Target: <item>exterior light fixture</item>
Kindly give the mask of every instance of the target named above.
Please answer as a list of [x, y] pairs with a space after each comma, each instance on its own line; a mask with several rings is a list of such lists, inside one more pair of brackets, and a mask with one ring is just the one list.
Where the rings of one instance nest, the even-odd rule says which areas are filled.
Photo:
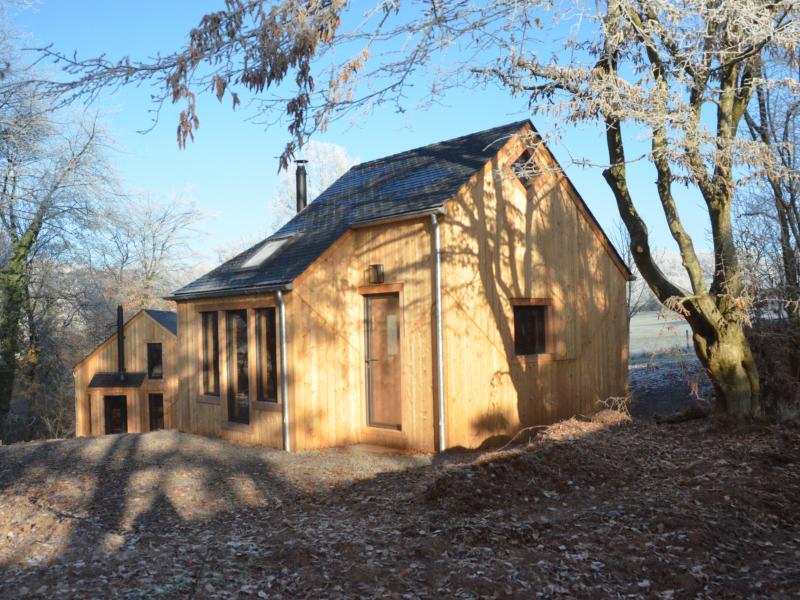
[[384, 268], [383, 264], [375, 264], [369, 265], [368, 272], [368, 279], [370, 284], [382, 284], [384, 281]]

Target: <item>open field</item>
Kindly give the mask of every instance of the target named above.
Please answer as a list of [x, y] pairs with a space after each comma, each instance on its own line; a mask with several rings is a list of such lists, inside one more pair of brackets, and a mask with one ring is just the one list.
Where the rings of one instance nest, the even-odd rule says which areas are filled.
[[661, 318], [659, 311], [646, 311], [635, 315], [631, 321], [629, 350], [631, 358], [658, 353], [681, 351], [692, 351], [690, 347], [691, 342], [687, 335], [691, 335], [690, 329], [687, 323], [676, 315], [669, 314]]
[[658, 416], [667, 416], [683, 410], [693, 403], [707, 404], [711, 402], [713, 391], [709, 381], [691, 346], [686, 345], [690, 331], [687, 323], [674, 315], [662, 317], [658, 311], [649, 311], [638, 314], [632, 319], [630, 333], [629, 390], [632, 398], [631, 411], [634, 418], [647, 419]]
[[503, 453], [462, 455], [431, 464], [431, 457], [394, 456], [351, 450], [290, 454], [263, 449], [234, 447], [222, 441], [170, 432], [19, 444], [0, 449], [0, 597], [45, 598], [266, 598], [617, 597], [690, 598], [697, 597], [787, 597], [798, 590], [800, 570], [800, 432], [763, 425], [720, 426], [715, 420], [668, 426], [629, 422], [607, 411], [593, 421], [567, 421], [545, 430], [528, 446]]

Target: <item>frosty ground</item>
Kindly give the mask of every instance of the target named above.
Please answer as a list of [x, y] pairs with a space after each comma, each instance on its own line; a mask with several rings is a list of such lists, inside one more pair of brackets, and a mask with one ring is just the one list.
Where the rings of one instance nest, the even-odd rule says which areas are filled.
[[702, 420], [677, 425], [631, 422], [608, 410], [592, 421], [570, 420], [542, 431], [529, 445], [500, 452], [438, 457], [393, 456], [353, 449], [291, 454], [241, 446], [173, 431], [21, 444], [0, 448], [0, 597], [257, 597], [264, 598], [315, 597], [586, 597], [629, 595], [670, 598], [706, 597], [788, 596], [800, 590], [800, 431], [787, 427]]

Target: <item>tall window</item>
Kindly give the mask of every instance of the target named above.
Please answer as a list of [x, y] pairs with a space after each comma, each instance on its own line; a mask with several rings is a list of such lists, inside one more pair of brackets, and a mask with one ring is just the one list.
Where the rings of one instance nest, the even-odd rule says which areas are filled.
[[227, 312], [227, 330], [228, 400], [228, 420], [237, 422], [249, 423], [249, 402], [248, 343], [247, 310], [233, 310]]
[[219, 367], [218, 316], [217, 312], [202, 312], [202, 362], [203, 384], [203, 394], [210, 396], [219, 396]]
[[276, 312], [274, 307], [256, 310], [257, 365], [257, 401], [277, 402], [277, 353], [276, 330]]
[[523, 356], [541, 354], [546, 353], [546, 313], [547, 307], [542, 305], [517, 305], [513, 306], [514, 314], [514, 334], [515, 354]]
[[162, 347], [162, 343], [147, 343], [147, 371], [149, 379], [163, 379], [163, 374]]

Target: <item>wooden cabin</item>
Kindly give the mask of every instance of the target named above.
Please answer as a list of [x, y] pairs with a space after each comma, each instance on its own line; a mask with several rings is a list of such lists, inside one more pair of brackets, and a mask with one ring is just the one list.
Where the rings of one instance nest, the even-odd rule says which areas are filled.
[[[508, 438], [523, 427], [596, 411], [598, 400], [626, 394], [628, 341], [625, 300], [626, 283], [632, 276], [572, 184], [537, 137], [530, 121], [521, 121], [354, 166], [314, 201], [306, 205], [303, 166], [298, 167], [298, 213], [272, 236], [172, 294], [177, 306], [177, 362], [164, 368], [180, 368], [176, 418], [180, 430], [246, 443], [296, 450], [365, 443], [429, 452], [454, 447], [476, 447]], [[92, 394], [92, 432], [103, 430], [103, 397], [119, 393], [101, 388]], [[110, 368], [113, 344], [105, 363], [87, 359], [86, 374]], [[129, 430], [146, 424], [143, 410], [134, 408], [142, 423], [129, 422]], [[522, 175], [518, 161], [537, 167]], [[137, 350], [141, 352], [146, 335], [137, 335]]]
[[176, 427], [176, 403], [178, 395], [177, 346], [177, 321], [175, 312], [150, 310], [140, 310], [124, 324], [121, 306], [118, 310], [117, 330], [74, 368], [76, 400], [76, 435], [80, 436], [116, 433], [135, 433]]

